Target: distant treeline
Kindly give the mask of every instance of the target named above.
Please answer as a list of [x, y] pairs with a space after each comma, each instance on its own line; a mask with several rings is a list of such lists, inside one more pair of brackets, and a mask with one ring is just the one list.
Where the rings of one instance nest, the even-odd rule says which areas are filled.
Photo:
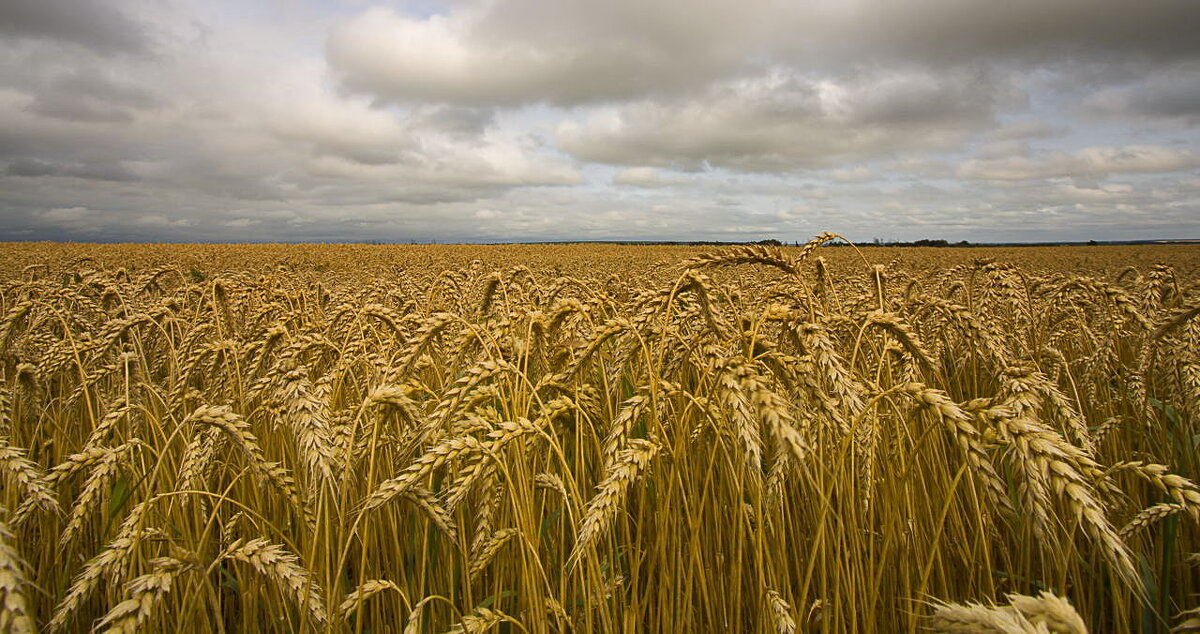
[[975, 246], [965, 240], [956, 243], [952, 243], [943, 239], [922, 239], [910, 242], [895, 241], [887, 242], [877, 239], [875, 241], [861, 246], [903, 247], [962, 247]]

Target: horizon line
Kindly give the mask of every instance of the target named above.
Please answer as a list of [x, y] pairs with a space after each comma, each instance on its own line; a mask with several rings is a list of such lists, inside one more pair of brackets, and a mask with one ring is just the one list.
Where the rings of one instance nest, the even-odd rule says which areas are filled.
[[[740, 246], [762, 244], [786, 247], [802, 246], [809, 241], [782, 240], [767, 238], [758, 240], [726, 240], [606, 239], [581, 239], [462, 241], [414, 240], [406, 241], [360, 240], [234, 241], [128, 241], [124, 240], [102, 241], [52, 240], [42, 239], [0, 239], [0, 244], [47, 244], [111, 246], [129, 245], [226, 246], [306, 246], [493, 246], [603, 244], [621, 246]], [[924, 238], [916, 240], [852, 241], [843, 238], [826, 243], [821, 246], [837, 246], [841, 244], [851, 244], [862, 247], [954, 248], [1012, 246], [1111, 246], [1134, 245], [1175, 245], [1200, 244], [1200, 238], [1160, 238], [1103, 240], [1085, 239], [1033, 241], [974, 242], [965, 240], [953, 241], [937, 238]], [[921, 241], [944, 242], [936, 245], [918, 245]]]

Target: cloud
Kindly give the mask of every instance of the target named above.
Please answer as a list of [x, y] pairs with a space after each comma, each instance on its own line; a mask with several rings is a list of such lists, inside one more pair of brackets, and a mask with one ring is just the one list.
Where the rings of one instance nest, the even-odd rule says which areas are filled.
[[1195, 58], [1200, 52], [1193, 26], [1200, 17], [1200, 6], [1191, 0], [1150, 0], [1133, 4], [1122, 0], [1020, 0], [993, 4], [952, 0], [916, 0], [909, 2], [847, 0], [783, 4], [769, 0], [638, 0], [559, 0], [551, 5], [535, 0], [496, 0], [452, 4], [446, 13], [413, 17], [389, 8], [372, 7], [335, 25], [326, 44], [326, 56], [347, 89], [399, 104], [425, 100], [466, 104], [510, 105], [532, 103], [574, 105], [650, 96], [677, 95], [773, 67], [828, 73], [873, 66], [958, 68], [1011, 65], [1058, 65], [1091, 59], [1125, 64]]
[[41, 115], [67, 120], [128, 123], [133, 121], [137, 113], [157, 105], [161, 102], [144, 88], [118, 79], [107, 77], [98, 69], [87, 72], [72, 71], [56, 75], [37, 90], [29, 109]]
[[1104, 175], [1118, 173], [1139, 173], [1174, 172], [1191, 169], [1199, 166], [1194, 153], [1189, 150], [1179, 150], [1158, 146], [1126, 146], [1122, 147], [1090, 147], [1070, 153], [1054, 152], [1034, 157], [1014, 156], [1004, 158], [974, 159], [964, 162], [956, 172], [960, 178], [978, 180], [1019, 180], [1042, 179], [1066, 176]]
[[832, 180], [839, 183], [859, 183], [868, 182], [874, 180], [879, 177], [871, 170], [862, 166], [832, 170], [830, 173]]
[[543, 102], [569, 105], [636, 96], [650, 92], [678, 90], [705, 83], [745, 64], [743, 47], [750, 43], [761, 12], [744, 10], [739, 3], [728, 0], [638, 2], [623, 0], [599, 3], [581, 0], [563, 0], [550, 4], [533, 0], [509, 0], [501, 2], [455, 5], [448, 13], [421, 18], [406, 16], [388, 8], [374, 7], [335, 26], [326, 44], [326, 58], [348, 89], [369, 94], [380, 100], [402, 103], [426, 100], [475, 105], [508, 105]]
[[996, 127], [986, 133], [986, 138], [995, 141], [1017, 141], [1033, 139], [1047, 139], [1064, 136], [1070, 131], [1064, 126], [1052, 124], [1044, 121], [1026, 119], [1011, 122]]
[[59, 164], [36, 159], [18, 158], [8, 164], [5, 173], [11, 176], [36, 177], [58, 176], [100, 181], [127, 182], [135, 181], [139, 178], [118, 160]]
[[419, 151], [419, 141], [399, 118], [390, 113], [363, 107], [350, 107], [330, 99], [315, 98], [266, 107], [265, 129], [285, 144], [296, 143], [309, 148], [314, 155], [338, 157], [365, 165], [378, 165], [401, 162], [405, 155]]
[[1071, 182], [1064, 182], [1056, 186], [1054, 199], [1065, 202], [1071, 202], [1088, 203], [1121, 201], [1129, 197], [1134, 191], [1134, 187], [1129, 184], [1119, 183], [1101, 184], [1083, 187]]
[[989, 160], [1023, 158], [1029, 158], [1031, 151], [1031, 144], [1025, 138], [991, 141], [980, 144], [975, 152], [975, 158], [983, 160]]
[[37, 214], [43, 219], [60, 222], [72, 222], [82, 220], [92, 215], [88, 208], [81, 206], [67, 208], [54, 208], [45, 210]]
[[33, 159], [16, 159], [9, 163], [6, 169], [7, 175], [17, 176], [36, 177], [52, 175], [60, 172], [60, 167], [41, 160]]
[[90, 0], [73, 0], [69, 2], [38, 0], [5, 0], [0, 6], [0, 34], [25, 38], [43, 38], [80, 45], [92, 50], [105, 53], [146, 53], [151, 45], [151, 40], [144, 26], [132, 19], [115, 7], [115, 3]]
[[1105, 87], [1085, 100], [1084, 107], [1086, 112], [1105, 117], [1157, 119], [1174, 119], [1193, 123], [1200, 122], [1200, 63], [1189, 63], [1166, 69], [1140, 77], [1135, 82]]
[[[1200, 54], [1200, 44], [1194, 36], [1194, 22], [1200, 15], [1200, 6], [1189, 0], [1149, 0], [1135, 4], [1121, 0], [1060, 0], [1053, 2], [1018, 0], [1001, 3], [963, 2], [956, 0], [917, 0], [913, 2], [882, 2], [875, 0], [846, 0], [817, 4], [816, 17], [807, 5], [795, 5], [795, 19], [810, 18], [808, 27], [801, 26], [800, 36], [791, 40], [798, 49], [814, 56], [824, 49], [827, 55], [884, 61], [900, 58], [928, 63], [960, 63], [964, 60], [993, 60], [1041, 63], [1081, 59], [1176, 59]], [[824, 37], [810, 35], [824, 32]]]
[[44, 209], [36, 211], [34, 215], [37, 223], [61, 231], [89, 233], [97, 231], [104, 226], [104, 220], [98, 212], [92, 210], [85, 206], [75, 206]]
[[566, 122], [557, 131], [558, 146], [579, 159], [619, 165], [637, 164], [695, 169], [719, 167], [745, 171], [786, 171], [837, 166], [847, 162], [875, 158], [903, 151], [955, 148], [968, 134], [990, 124], [997, 101], [1012, 99], [1012, 88], [1001, 78], [982, 73], [938, 75], [916, 72], [857, 77], [849, 80], [811, 79], [784, 72], [773, 72], [762, 76], [722, 84], [699, 98], [668, 101], [649, 100], [602, 109], [583, 122]]
[[688, 182], [686, 178], [665, 175], [658, 169], [651, 167], [633, 167], [619, 171], [612, 179], [613, 184], [619, 185], [650, 188], [665, 187], [682, 184]]

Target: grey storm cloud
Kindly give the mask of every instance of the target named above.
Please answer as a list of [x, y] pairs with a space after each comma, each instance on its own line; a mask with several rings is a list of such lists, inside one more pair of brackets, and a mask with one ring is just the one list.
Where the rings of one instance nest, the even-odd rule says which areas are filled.
[[[1170, 60], [1195, 57], [1200, 51], [1194, 30], [1200, 7], [1188, 0], [1147, 0], [1139, 3], [1122, 0], [1013, 0], [1009, 2], [942, 0], [916, 0], [912, 2], [849, 0], [844, 3], [823, 3], [828, 9], [809, 28], [827, 34], [796, 38], [800, 49], [812, 54], [817, 52], [809, 43], [828, 49], [834, 55], [882, 61], [898, 58], [953, 64], [963, 61], [1015, 60], [1021, 62], [1053, 62], [1067, 60]], [[796, 18], [801, 21], [808, 12], [799, 8]]]
[[56, 164], [36, 159], [16, 159], [9, 163], [5, 171], [8, 175], [30, 177], [61, 176], [104, 181], [120, 181], [127, 182], [137, 180], [137, 176], [130, 171], [118, 161], [78, 163], [74, 164]]
[[53, 76], [36, 93], [31, 109], [46, 116], [70, 120], [124, 122], [132, 122], [137, 111], [152, 108], [161, 102], [147, 90], [124, 81], [105, 77], [102, 71], [83, 72], [76, 70]]
[[151, 40], [145, 28], [115, 7], [113, 3], [96, 0], [5, 0], [0, 6], [0, 34], [17, 38], [42, 38], [79, 45], [103, 53], [146, 53], [151, 47]]
[[1162, 70], [1139, 78], [1133, 82], [1108, 86], [1092, 95], [1084, 102], [1086, 110], [1102, 116], [1121, 117], [1134, 117], [1150, 119], [1181, 119], [1194, 123], [1200, 120], [1200, 60]]
[[347, 88], [390, 101], [432, 100], [468, 104], [516, 104], [541, 101], [568, 105], [690, 87], [718, 78], [745, 65], [744, 55], [758, 29], [760, 14], [730, 0], [706, 0], [700, 3], [666, 0], [654, 3], [619, 0], [612, 2], [514, 0], [456, 7], [450, 13], [422, 19], [409, 17], [387, 8], [375, 7], [334, 27], [326, 45], [327, 58]]
[[1122, 0], [1017, 0], [1010, 2], [835, 0], [799, 3], [720, 0], [643, 2], [628, 0], [598, 3], [587, 0], [563, 0], [549, 4], [532, 0], [509, 0], [500, 2], [453, 4], [450, 12], [426, 18], [407, 16], [387, 8], [372, 8], [335, 26], [327, 43], [327, 58], [347, 88], [391, 101], [434, 100], [462, 103], [584, 103], [692, 90], [718, 80], [779, 64], [806, 72], [850, 72], [861, 64], [895, 66], [911, 62], [946, 66], [1094, 61], [1129, 63], [1197, 58], [1200, 46], [1193, 29], [1200, 19], [1200, 5], [1190, 0], [1151, 0], [1135, 3]]

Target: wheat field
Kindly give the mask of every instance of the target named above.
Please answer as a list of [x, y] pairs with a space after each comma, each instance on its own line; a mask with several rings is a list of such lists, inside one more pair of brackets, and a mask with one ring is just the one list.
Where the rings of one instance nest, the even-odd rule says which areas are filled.
[[0, 275], [0, 632], [779, 632], [1200, 632], [1200, 246], [993, 249], [855, 249], [822, 234], [803, 247], [443, 246], [4, 245]]

